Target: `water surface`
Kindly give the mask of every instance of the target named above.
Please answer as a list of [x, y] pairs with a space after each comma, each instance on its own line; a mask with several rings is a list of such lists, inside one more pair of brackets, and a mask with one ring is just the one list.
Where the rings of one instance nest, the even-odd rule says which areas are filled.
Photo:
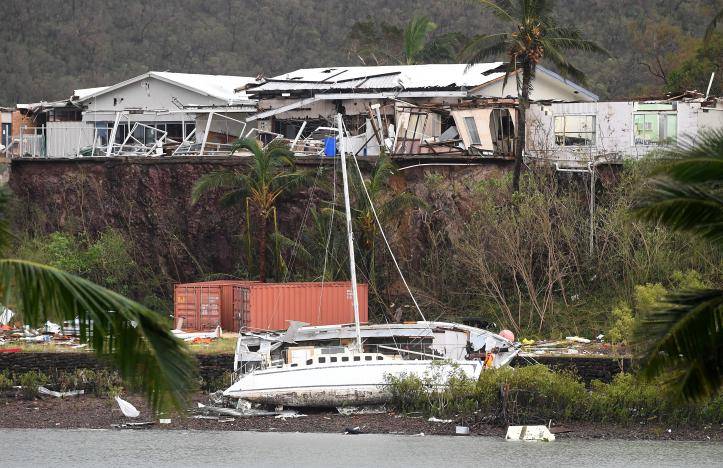
[[483, 437], [363, 435], [151, 430], [82, 430], [0, 429], [0, 466], [16, 467], [59, 466], [90, 467], [141, 467], [224, 466], [283, 467], [330, 466], [359, 467], [419, 467], [454, 468], [468, 466], [519, 467], [560, 466], [657, 466], [721, 466], [723, 462], [723, 443], [667, 441], [643, 441], [559, 439], [553, 443], [531, 442], [506, 442], [500, 439]]

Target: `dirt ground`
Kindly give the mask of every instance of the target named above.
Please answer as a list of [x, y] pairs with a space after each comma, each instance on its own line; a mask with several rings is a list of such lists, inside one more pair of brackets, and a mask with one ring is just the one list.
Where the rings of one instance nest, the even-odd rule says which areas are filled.
[[[132, 428], [136, 430], [158, 429], [163, 430], [217, 430], [343, 433], [355, 428], [362, 433], [401, 434], [454, 435], [457, 422], [431, 422], [421, 416], [398, 415], [390, 412], [381, 414], [361, 414], [345, 416], [331, 410], [305, 410], [300, 413], [306, 416], [286, 419], [273, 416], [253, 417], [241, 417], [220, 416], [210, 419], [193, 418], [191, 413], [165, 415], [160, 417], [172, 419], [170, 424], [160, 424], [158, 418], [154, 418], [143, 398], [136, 396], [123, 397], [136, 406], [141, 414], [137, 419], [125, 418], [114, 399], [91, 396], [60, 398], [49, 397], [29, 401], [16, 398], [0, 398], [0, 428], [53, 428], [72, 429], [81, 428], [108, 429], [116, 425], [152, 421], [154, 425]], [[552, 426], [552, 431], [560, 438], [678, 440], [723, 441], [723, 429], [722, 425], [702, 427], [669, 427], [653, 425], [626, 427], [606, 424], [572, 423], [561, 426]], [[471, 435], [504, 437], [506, 427], [483, 424], [471, 426]], [[194, 407], [199, 402], [208, 403], [205, 395], [197, 394], [194, 399]]]

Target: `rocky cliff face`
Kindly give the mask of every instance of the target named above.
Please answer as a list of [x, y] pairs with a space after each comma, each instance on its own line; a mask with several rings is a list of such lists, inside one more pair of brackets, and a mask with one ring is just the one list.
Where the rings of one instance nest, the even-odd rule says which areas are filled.
[[[16, 160], [12, 162], [9, 184], [16, 197], [13, 219], [15, 231], [42, 234], [58, 231], [95, 234], [111, 227], [123, 233], [132, 243], [132, 254], [138, 263], [160, 274], [170, 282], [197, 280], [211, 273], [233, 273], [242, 260], [243, 211], [239, 208], [227, 209], [219, 207], [216, 196], [208, 196], [192, 207], [190, 200], [191, 189], [198, 178], [211, 171], [246, 168], [243, 158], [143, 158], [94, 158], [71, 160]], [[509, 168], [507, 163], [491, 164], [481, 166], [434, 166], [409, 168], [398, 172], [391, 182], [396, 189], [407, 188], [424, 200], [430, 207], [423, 217], [417, 216], [404, 222], [404, 256], [411, 261], [427, 236], [420, 227], [440, 225], [448, 228], [467, 216], [470, 205], [468, 201], [476, 183], [483, 179], [498, 176]], [[279, 204], [280, 228], [286, 236], [295, 237], [308, 202], [314, 203], [324, 196], [320, 189], [303, 191], [286, 197]], [[319, 165], [312, 165], [308, 169], [314, 172]], [[330, 170], [321, 178], [330, 178]]]

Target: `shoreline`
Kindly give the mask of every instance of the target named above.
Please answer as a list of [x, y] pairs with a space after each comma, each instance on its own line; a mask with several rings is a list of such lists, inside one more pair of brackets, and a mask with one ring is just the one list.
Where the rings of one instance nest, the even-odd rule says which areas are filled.
[[[356, 428], [363, 434], [418, 435], [443, 435], [454, 436], [457, 422], [429, 422], [426, 417], [403, 415], [392, 413], [340, 415], [336, 410], [304, 409], [298, 412], [304, 416], [282, 418], [277, 416], [233, 417], [226, 416], [195, 418], [189, 414], [160, 416], [172, 419], [170, 424], [160, 424], [157, 418], [153, 418], [144, 399], [137, 396], [122, 397], [135, 405], [141, 414], [138, 418], [124, 418], [114, 399], [85, 395], [79, 397], [38, 399], [34, 400], [0, 399], [0, 429], [113, 429], [115, 425], [153, 421], [152, 425], [121, 428], [124, 430], [187, 430], [328, 433], [343, 433]], [[558, 439], [588, 439], [711, 441], [723, 443], [723, 426], [719, 424], [700, 427], [670, 427], [658, 424], [633, 424], [629, 426], [601, 423], [571, 422], [552, 426], [551, 429]], [[488, 424], [470, 424], [470, 436], [483, 436], [504, 438], [507, 427]], [[197, 394], [193, 399], [193, 404], [206, 401], [206, 395]]]

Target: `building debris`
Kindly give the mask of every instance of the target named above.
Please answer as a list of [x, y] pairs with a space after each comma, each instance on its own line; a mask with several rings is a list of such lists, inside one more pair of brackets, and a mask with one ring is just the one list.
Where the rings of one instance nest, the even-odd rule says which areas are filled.
[[52, 396], [58, 398], [62, 398], [66, 397], [84, 395], [85, 391], [83, 390], [77, 390], [61, 392], [57, 391], [50, 390], [43, 386], [39, 386], [37, 390], [39, 394], [44, 395]]
[[470, 428], [467, 426], [461, 426], [457, 425], [455, 428], [455, 435], [462, 436], [466, 436], [470, 435]]
[[145, 422], [126, 422], [118, 424], [111, 424], [111, 428], [121, 429], [128, 428], [132, 429], [136, 429], [151, 426], [156, 423], [153, 421], [149, 421]]
[[428, 418], [428, 421], [431, 422], [446, 424], [452, 423], [454, 421], [451, 419], [439, 419], [435, 417], [432, 417]]
[[554, 441], [555, 437], [545, 425], [532, 425], [526, 426], [509, 426], [506, 435], [505, 440], [541, 441]]
[[386, 405], [366, 405], [362, 406], [341, 406], [336, 408], [339, 414], [347, 416], [351, 415], [362, 414], [382, 414], [387, 413]]

